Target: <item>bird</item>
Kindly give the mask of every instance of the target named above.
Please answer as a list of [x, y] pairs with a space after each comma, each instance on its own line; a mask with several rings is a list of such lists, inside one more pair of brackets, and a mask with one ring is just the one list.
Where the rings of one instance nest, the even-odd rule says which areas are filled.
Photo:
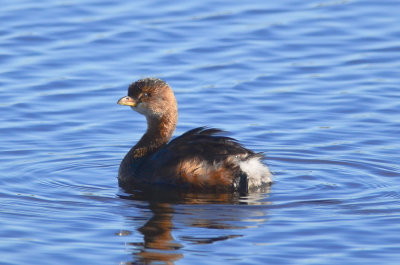
[[136, 144], [130, 149], [121, 162], [118, 173], [118, 181], [120, 186], [148, 186], [167, 187], [196, 192], [238, 192], [245, 193], [261, 187], [268, 186], [272, 183], [272, 174], [268, 167], [262, 162], [265, 157], [262, 152], [255, 152], [246, 148], [235, 139], [224, 135], [224, 131], [215, 128], [203, 127], [194, 128], [171, 140], [172, 136], [177, 124], [178, 116], [177, 102], [173, 91], [166, 81], [156, 78], [143, 78], [132, 83], [128, 88], [128, 95], [119, 99], [117, 103], [125, 106], [129, 106], [135, 111], [145, 116], [147, 123], [147, 130]]

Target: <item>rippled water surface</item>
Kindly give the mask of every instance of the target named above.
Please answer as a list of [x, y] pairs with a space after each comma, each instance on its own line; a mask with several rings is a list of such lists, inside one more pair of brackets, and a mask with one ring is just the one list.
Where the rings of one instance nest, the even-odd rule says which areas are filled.
[[[0, 14], [0, 221], [0, 264], [132, 264], [154, 263], [183, 264], [400, 264], [400, 28], [400, 1], [296, 1], [142, 1], [18, 1], [3, 2]], [[170, 194], [166, 191], [128, 192], [118, 188], [117, 171], [122, 157], [144, 132], [146, 124], [143, 117], [116, 103], [132, 81], [147, 76], [163, 78], [174, 88], [179, 104], [180, 116], [177, 135], [191, 128], [204, 125], [225, 129], [246, 146], [267, 155], [266, 162], [274, 173], [274, 182], [269, 191], [246, 196], [228, 195]]]

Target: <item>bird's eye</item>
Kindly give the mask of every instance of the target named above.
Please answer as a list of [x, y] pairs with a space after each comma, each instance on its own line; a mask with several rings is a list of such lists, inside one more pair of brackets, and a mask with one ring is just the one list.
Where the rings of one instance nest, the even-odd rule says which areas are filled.
[[150, 97], [150, 93], [143, 93], [143, 97]]

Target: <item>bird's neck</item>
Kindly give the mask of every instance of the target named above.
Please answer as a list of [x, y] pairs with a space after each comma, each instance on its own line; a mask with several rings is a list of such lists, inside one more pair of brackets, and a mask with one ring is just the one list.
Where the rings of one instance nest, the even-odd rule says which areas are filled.
[[143, 157], [154, 152], [160, 148], [168, 142], [172, 136], [176, 126], [177, 120], [177, 112], [173, 112], [166, 115], [159, 117], [146, 117], [148, 126], [146, 132], [135, 146], [131, 149], [130, 154], [134, 159], [138, 159]]

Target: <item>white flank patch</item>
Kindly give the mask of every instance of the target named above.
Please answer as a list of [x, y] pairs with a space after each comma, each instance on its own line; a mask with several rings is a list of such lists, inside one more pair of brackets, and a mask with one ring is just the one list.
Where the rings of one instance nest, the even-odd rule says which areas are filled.
[[255, 157], [248, 159], [240, 161], [239, 162], [239, 167], [240, 167], [242, 171], [246, 173], [248, 177], [248, 184], [249, 188], [256, 187], [267, 184], [272, 182], [271, 177], [271, 173], [267, 166], [265, 165], [261, 162], [259, 157]]

